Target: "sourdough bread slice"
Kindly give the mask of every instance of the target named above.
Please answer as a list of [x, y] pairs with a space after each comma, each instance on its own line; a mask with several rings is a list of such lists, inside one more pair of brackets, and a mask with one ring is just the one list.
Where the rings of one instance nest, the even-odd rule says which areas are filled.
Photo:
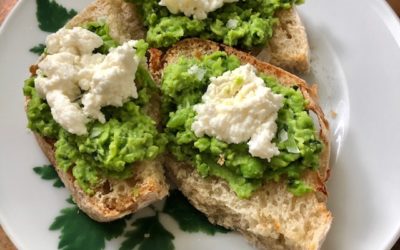
[[329, 141], [329, 126], [321, 110], [315, 100], [316, 96], [313, 89], [309, 88], [303, 80], [276, 67], [256, 59], [248, 54], [224, 45], [200, 39], [186, 39], [177, 44], [164, 53], [156, 49], [151, 49], [150, 67], [154, 78], [160, 80], [165, 66], [174, 62], [181, 56], [188, 57], [199, 57], [217, 51], [224, 51], [228, 54], [237, 55], [243, 64], [249, 63], [256, 67], [259, 72], [275, 76], [284, 86], [297, 86], [309, 103], [307, 108], [310, 112], [314, 112], [318, 118], [320, 130], [319, 137], [324, 144], [324, 148], [320, 158], [320, 171], [307, 171], [302, 179], [313, 188], [313, 191], [305, 195], [298, 197], [289, 192], [285, 182], [267, 182], [248, 199], [240, 199], [229, 187], [226, 181], [215, 177], [202, 178], [191, 164], [177, 161], [170, 154], [166, 159], [167, 174], [176, 185], [195, 207], [206, 215], [211, 222], [240, 232], [254, 245], [260, 249], [319, 249], [331, 225], [332, 217], [326, 206], [327, 194], [324, 183], [328, 179], [330, 146]]
[[255, 50], [254, 54], [259, 59], [285, 69], [292, 72], [303, 72], [301, 73], [309, 72], [310, 68], [310, 52], [306, 31], [298, 14], [295, 7], [287, 10], [282, 10], [277, 13], [277, 17], [279, 20], [278, 24], [274, 27], [274, 32], [272, 37], [267, 46], [260, 51]]
[[[160, 159], [149, 161], [143, 161], [134, 163], [132, 170], [134, 173], [133, 177], [125, 180], [105, 180], [100, 187], [95, 190], [95, 194], [90, 196], [83, 191], [80, 187], [70, 171], [65, 172], [58, 167], [55, 157], [54, 141], [35, 134], [38, 143], [45, 154], [55, 168], [58, 174], [65, 185], [70, 191], [74, 200], [81, 210], [97, 221], [103, 222], [115, 220], [140, 209], [155, 201], [160, 200], [168, 194], [168, 186], [165, 179], [164, 173]], [[91, 4], [68, 23], [65, 27], [71, 27], [83, 25], [88, 22], [95, 21], [105, 21], [109, 27], [111, 37], [121, 43], [130, 39], [139, 39], [144, 38], [143, 28], [137, 20], [135, 6], [122, 0], [97, 0]], [[148, 114], [157, 121], [160, 121], [158, 108], [149, 108]], [[150, 105], [158, 106], [157, 101], [160, 97], [155, 97]]]
[[[276, 14], [277, 19], [278, 17], [278, 22], [273, 29], [273, 35], [266, 46], [252, 49], [251, 53], [259, 59], [285, 69], [286, 70], [293, 72], [305, 73], [309, 71], [310, 67], [310, 60], [309, 45], [305, 28], [295, 7], [292, 8], [279, 10]], [[137, 27], [144, 33], [147, 31], [139, 24]]]
[[145, 29], [141, 22], [134, 4], [121, 0], [96, 0], [85, 8], [84, 10], [70, 20], [65, 26], [69, 28], [76, 26], [80, 26], [86, 23], [94, 21], [105, 21], [109, 27], [110, 36], [114, 39], [120, 42], [124, 42], [131, 39], [145, 39]]

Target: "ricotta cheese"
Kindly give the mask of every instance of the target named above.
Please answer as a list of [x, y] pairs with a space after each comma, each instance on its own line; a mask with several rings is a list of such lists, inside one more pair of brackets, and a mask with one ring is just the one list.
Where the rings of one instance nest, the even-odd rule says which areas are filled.
[[76, 27], [72, 29], [62, 29], [46, 38], [47, 54], [38, 65], [37, 77], [35, 79], [35, 87], [40, 97], [48, 101], [54, 120], [70, 133], [82, 135], [87, 133], [86, 124], [90, 119], [95, 119], [105, 123], [105, 118], [101, 111], [102, 107], [110, 105], [121, 106], [130, 98], [138, 98], [137, 90], [134, 82], [137, 69], [141, 59], [135, 54], [136, 41], [132, 40], [124, 43], [120, 46], [111, 49], [107, 55], [92, 52], [103, 44], [102, 39], [96, 34], [80, 27]]
[[253, 156], [270, 160], [274, 155], [278, 155], [279, 151], [276, 145], [271, 141], [275, 136], [277, 129], [276, 121], [279, 109], [283, 106], [283, 96], [272, 92], [270, 88], [266, 87], [264, 81], [256, 75], [256, 70], [250, 63], [239, 67], [232, 71], [228, 71], [218, 77], [214, 77], [210, 78], [210, 83], [206, 92], [202, 97], [202, 103], [195, 105], [194, 109], [197, 113], [195, 119], [192, 125], [193, 132], [199, 137], [206, 135], [215, 137], [220, 140], [230, 143], [240, 143], [247, 142], [249, 149], [249, 153]]
[[162, 6], [166, 6], [172, 14], [176, 14], [180, 12], [189, 17], [193, 16], [194, 19], [202, 20], [206, 18], [208, 13], [216, 10], [224, 5], [224, 3], [229, 3], [236, 2], [239, 0], [160, 0], [159, 4]]

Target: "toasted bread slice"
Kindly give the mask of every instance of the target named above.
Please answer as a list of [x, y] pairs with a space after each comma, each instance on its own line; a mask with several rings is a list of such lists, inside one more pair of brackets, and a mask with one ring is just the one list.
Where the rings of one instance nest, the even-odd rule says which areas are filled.
[[282, 10], [277, 13], [277, 17], [279, 20], [278, 24], [274, 27], [274, 32], [272, 37], [267, 46], [260, 51], [255, 50], [254, 54], [259, 59], [285, 69], [292, 72], [300, 72], [304, 73], [310, 70], [310, 52], [306, 31], [294, 6], [293, 8], [286, 10]]
[[320, 171], [307, 171], [302, 179], [312, 187], [313, 191], [305, 195], [298, 197], [289, 192], [285, 182], [267, 182], [248, 199], [240, 199], [229, 187], [226, 181], [215, 177], [202, 178], [191, 164], [176, 161], [173, 156], [169, 155], [166, 160], [167, 174], [170, 178], [195, 207], [206, 215], [211, 222], [240, 232], [254, 245], [260, 249], [319, 249], [331, 225], [332, 217], [326, 206], [327, 193], [324, 184], [327, 179], [329, 170], [329, 155], [330, 149], [328, 124], [315, 100], [315, 95], [311, 88], [301, 79], [276, 67], [256, 59], [248, 54], [224, 45], [200, 39], [187, 39], [178, 43], [163, 54], [162, 52], [156, 49], [151, 49], [150, 67], [154, 78], [160, 80], [164, 67], [176, 61], [180, 56], [191, 57], [197, 57], [217, 51], [224, 51], [228, 54], [237, 55], [243, 64], [249, 63], [256, 67], [259, 72], [275, 76], [284, 86], [297, 86], [308, 101], [308, 110], [316, 114], [320, 126], [319, 137], [325, 146], [320, 158]]
[[121, 0], [96, 0], [88, 6], [65, 25], [69, 28], [76, 26], [80, 26], [86, 23], [94, 21], [105, 20], [109, 27], [110, 36], [119, 42], [123, 42], [132, 39], [145, 39], [145, 29], [138, 15], [135, 5]]
[[[140, 209], [155, 201], [160, 200], [168, 194], [168, 188], [160, 160], [136, 162], [133, 167], [134, 176], [125, 180], [106, 180], [101, 187], [95, 190], [95, 194], [90, 196], [83, 191], [77, 183], [71, 172], [65, 172], [57, 167], [57, 163], [55, 157], [54, 141], [35, 134], [38, 143], [45, 154], [57, 171], [58, 174], [65, 185], [70, 191], [74, 200], [81, 210], [90, 216], [94, 220], [103, 222], [115, 220]], [[65, 27], [71, 27], [83, 25], [88, 22], [101, 20], [106, 22], [109, 27], [111, 36], [117, 41], [122, 42], [131, 39], [139, 39], [144, 37], [143, 29], [137, 19], [134, 5], [120, 0], [97, 0], [90, 5], [70, 21]], [[152, 112], [148, 114], [156, 120], [159, 120], [159, 113], [158, 109], [147, 109]], [[152, 103], [152, 105], [157, 105], [157, 103]]]
[[[291, 72], [307, 73], [310, 68], [310, 60], [309, 45], [305, 28], [301, 20], [295, 7], [281, 10], [275, 14], [278, 19], [278, 23], [274, 26], [273, 35], [267, 45], [259, 48], [254, 48], [251, 53], [259, 59], [285, 69]], [[146, 31], [140, 24], [136, 27], [144, 34]]]

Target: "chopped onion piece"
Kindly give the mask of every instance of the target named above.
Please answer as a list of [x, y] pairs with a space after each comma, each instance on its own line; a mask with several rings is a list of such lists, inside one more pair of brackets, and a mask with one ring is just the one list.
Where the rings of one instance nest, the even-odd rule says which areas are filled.
[[288, 134], [286, 130], [282, 129], [282, 131], [281, 129], [278, 135], [279, 142], [284, 142], [288, 140]]
[[237, 28], [238, 22], [238, 20], [234, 19], [229, 19], [226, 24], [226, 27], [230, 29], [234, 29]]

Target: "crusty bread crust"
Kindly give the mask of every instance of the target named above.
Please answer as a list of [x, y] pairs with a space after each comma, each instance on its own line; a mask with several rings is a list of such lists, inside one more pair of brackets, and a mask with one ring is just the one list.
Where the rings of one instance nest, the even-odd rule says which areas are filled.
[[316, 101], [316, 95], [314, 89], [309, 87], [303, 80], [274, 66], [258, 60], [250, 55], [227, 46], [200, 39], [186, 39], [176, 44], [165, 53], [155, 49], [150, 50], [150, 59], [151, 71], [154, 78], [160, 80], [164, 67], [177, 60], [180, 56], [191, 57], [199, 57], [217, 51], [221, 51], [238, 56], [243, 64], [248, 63], [253, 65], [261, 72], [277, 77], [281, 83], [287, 86], [298, 86], [309, 103], [307, 108], [317, 115], [320, 129], [319, 136], [325, 146], [321, 155], [319, 172], [308, 171], [303, 175], [303, 180], [313, 187], [314, 191], [298, 198], [288, 191], [285, 182], [267, 182], [248, 199], [239, 199], [225, 181], [219, 178], [212, 177], [202, 178], [191, 164], [176, 161], [170, 154], [166, 159], [167, 174], [170, 178], [196, 208], [206, 214], [211, 222], [239, 231], [254, 245], [260, 249], [319, 249], [331, 225], [332, 217], [326, 206], [327, 193], [325, 187], [325, 183], [328, 177], [329, 167], [329, 156], [330, 148], [328, 123]]
[[[143, 161], [135, 163], [132, 167], [133, 177], [125, 180], [114, 180], [110, 179], [105, 181], [95, 190], [95, 194], [90, 196], [81, 189], [70, 171], [65, 172], [58, 167], [55, 158], [55, 154], [54, 141], [36, 134], [35, 137], [42, 150], [53, 165], [61, 179], [72, 195], [73, 199], [79, 207], [79, 208], [96, 221], [105, 222], [114, 220], [136, 211], [152, 203], [165, 197], [168, 193], [168, 188], [160, 158], [153, 161]], [[139, 39], [144, 38], [144, 31], [143, 26], [136, 20], [138, 20], [134, 5], [121, 0], [97, 0], [76, 16], [65, 27], [79, 26], [88, 22], [101, 20], [106, 22], [110, 29], [110, 34], [116, 41], [123, 42], [130, 39]], [[149, 115], [159, 120], [159, 111], [153, 108], [149, 110]], [[150, 105], [159, 105], [154, 102]], [[152, 100], [159, 100], [157, 97]]]

